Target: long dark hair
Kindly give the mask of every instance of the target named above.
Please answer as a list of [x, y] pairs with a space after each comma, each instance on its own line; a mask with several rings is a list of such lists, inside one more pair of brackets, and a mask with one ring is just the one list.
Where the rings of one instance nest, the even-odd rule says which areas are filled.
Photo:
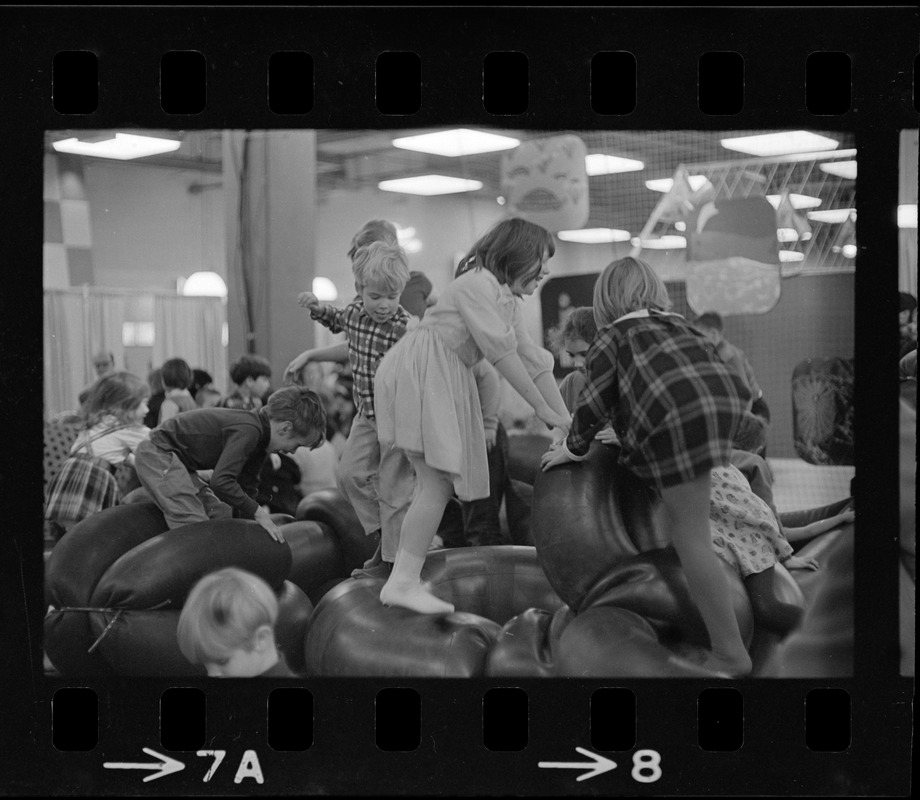
[[465, 257], [461, 260], [456, 272], [457, 277], [471, 269], [482, 267], [493, 273], [501, 284], [510, 284], [519, 277], [524, 283], [541, 272], [544, 256], [551, 258], [556, 250], [552, 234], [543, 227], [519, 218], [508, 218], [497, 223], [475, 243]]

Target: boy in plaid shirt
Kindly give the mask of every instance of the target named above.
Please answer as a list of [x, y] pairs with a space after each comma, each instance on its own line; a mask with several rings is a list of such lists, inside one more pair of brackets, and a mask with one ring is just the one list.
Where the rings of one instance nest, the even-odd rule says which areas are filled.
[[[406, 257], [401, 247], [381, 240], [357, 248], [352, 259], [358, 297], [343, 309], [321, 303], [312, 292], [301, 293], [298, 298], [299, 305], [310, 310], [312, 318], [336, 333], [344, 332], [354, 381], [355, 418], [337, 470], [339, 488], [352, 505], [367, 535], [379, 536], [381, 558], [380, 577], [386, 577], [396, 553], [402, 522], [414, 493], [415, 477], [409, 461], [401, 451], [391, 447], [381, 447], [378, 441], [374, 405], [374, 378], [378, 365], [384, 354], [406, 333], [409, 317], [398, 300], [410, 277]], [[306, 351], [296, 361], [320, 358], [320, 351]]]

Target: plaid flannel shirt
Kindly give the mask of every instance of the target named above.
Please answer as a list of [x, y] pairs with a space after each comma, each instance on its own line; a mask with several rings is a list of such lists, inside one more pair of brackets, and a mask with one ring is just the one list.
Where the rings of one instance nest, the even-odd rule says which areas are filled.
[[[592, 439], [609, 418], [620, 440], [627, 466], [639, 474], [665, 478], [663, 485], [669, 485], [671, 475], [692, 473], [694, 463], [709, 459], [721, 464], [720, 451], [730, 452], [730, 437], [749, 394], [738, 376], [720, 360], [706, 340], [679, 315], [656, 312], [626, 316], [599, 331], [586, 356], [586, 383], [579, 396], [571, 429], [564, 446], [576, 460], [586, 457]], [[659, 431], [654, 456], [642, 453], [644, 440], [654, 430]], [[728, 440], [724, 443], [700, 434], [700, 430], [711, 432], [715, 424]], [[637, 353], [631, 334], [640, 337], [642, 351]], [[703, 422], [707, 417], [716, 420], [712, 424]], [[660, 430], [663, 423], [669, 433]]]
[[367, 314], [362, 301], [360, 297], [342, 309], [323, 303], [317, 311], [311, 311], [311, 317], [325, 326], [333, 333], [345, 332], [348, 345], [349, 358], [354, 378], [354, 397], [356, 412], [374, 420], [374, 377], [379, 363], [383, 356], [406, 332], [409, 319], [407, 312], [400, 306], [395, 315], [384, 323], [378, 323]]

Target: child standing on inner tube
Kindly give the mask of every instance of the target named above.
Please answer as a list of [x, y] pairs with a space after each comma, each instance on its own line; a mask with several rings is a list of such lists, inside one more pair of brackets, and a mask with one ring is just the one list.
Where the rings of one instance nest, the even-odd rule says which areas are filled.
[[416, 472], [417, 490], [404, 520], [393, 570], [379, 596], [384, 605], [405, 607], [421, 613], [451, 613], [454, 606], [434, 596], [419, 581], [428, 548], [453, 490], [461, 501], [474, 500], [490, 495], [484, 425], [473, 365], [486, 357], [534, 409], [539, 419], [551, 427], [567, 429], [571, 422], [552, 374], [552, 355], [532, 342], [522, 318], [522, 296], [531, 295], [547, 272], [546, 262], [555, 252], [552, 235], [540, 226], [513, 217], [500, 222], [476, 242], [458, 266], [458, 274], [415, 329], [407, 333], [381, 360], [374, 382], [380, 444], [393, 444], [406, 453]]
[[568, 438], [552, 446], [542, 459], [543, 470], [570, 461], [582, 461], [598, 431], [610, 420], [621, 444], [620, 462], [661, 494], [666, 528], [686, 574], [690, 593], [700, 611], [710, 637], [711, 651], [703, 666], [727, 676], [749, 675], [752, 665], [735, 617], [726, 577], [713, 550], [709, 520], [712, 469], [729, 463], [734, 436], [750, 397], [739, 377], [719, 359], [705, 338], [682, 317], [668, 311], [670, 301], [664, 283], [644, 261], [629, 257], [610, 263], [595, 285], [593, 306], [599, 331], [586, 357], [586, 384], [581, 393]]

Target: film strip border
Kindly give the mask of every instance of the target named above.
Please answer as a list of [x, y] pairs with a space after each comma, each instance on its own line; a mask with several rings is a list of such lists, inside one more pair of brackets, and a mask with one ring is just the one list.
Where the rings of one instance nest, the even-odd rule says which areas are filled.
[[[861, 158], [879, 169], [860, 177], [860, 196], [896, 196], [896, 159], [886, 165], [884, 153], [896, 152], [899, 128], [917, 127], [916, 78], [918, 30], [916, 9], [819, 9], [400, 9], [18, 9], [7, 13], [0, 53], [4, 141], [12, 148], [2, 200], [10, 233], [4, 246], [5, 264], [37, 263], [41, 249], [40, 144], [45, 129], [133, 124], [155, 127], [325, 127], [430, 125], [461, 119], [538, 128], [627, 127], [650, 128], [814, 125], [857, 130]], [[699, 697], [713, 685], [668, 681], [633, 681], [636, 749], [606, 751], [593, 726], [595, 691], [621, 688], [606, 682], [521, 683], [527, 702], [526, 748], [491, 751], [484, 742], [485, 691], [481, 682], [325, 682], [307, 684], [313, 713], [312, 744], [292, 755], [270, 747], [270, 688], [204, 684], [206, 712], [188, 715], [213, 751], [227, 753], [224, 767], [184, 755], [184, 771], [142, 784], [137, 772], [106, 768], [99, 763], [140, 763], [142, 748], [163, 748], [161, 715], [164, 692], [186, 688], [155, 682], [115, 682], [91, 686], [98, 713], [73, 712], [96, 726], [97, 744], [90, 753], [55, 749], [52, 703], [84, 705], [83, 687], [40, 678], [41, 555], [34, 515], [16, 508], [40, 505], [36, 473], [4, 476], [12, 533], [4, 543], [2, 674], [8, 679], [2, 744], [6, 789], [27, 794], [72, 787], [76, 793], [215, 793], [232, 789], [254, 793], [593, 793], [601, 777], [575, 783], [573, 770], [538, 763], [590, 760], [575, 748], [591, 746], [620, 763], [602, 786], [612, 793], [701, 793], [904, 794], [908, 783], [911, 683], [889, 673], [893, 622], [878, 613], [893, 610], [895, 552], [885, 537], [857, 542], [856, 679], [742, 683], [743, 747], [712, 753], [700, 748]], [[894, 452], [895, 423], [877, 410], [896, 405], [896, 388], [882, 380], [860, 395], [858, 426], [874, 435], [859, 457], [872, 466], [860, 479], [866, 497], [884, 498], [897, 479], [896, 465], [874, 455]], [[387, 752], [376, 742], [375, 706], [380, 690], [418, 691], [421, 747]], [[820, 752], [807, 747], [806, 701], [811, 690], [845, 691], [851, 730], [847, 750]], [[896, 291], [896, 275], [858, 270], [857, 361], [870, 369], [886, 341], [873, 316]], [[861, 237], [875, 263], [896, 263], [896, 236], [880, 205], [860, 207]], [[40, 358], [33, 323], [7, 335], [0, 375]], [[18, 323], [41, 296], [36, 280], [3, 297], [4, 318]], [[16, 418], [37, 429], [41, 392], [38, 378], [14, 394]], [[659, 752], [663, 777], [646, 785], [625, 776], [639, 750]], [[826, 107], [819, 101], [822, 59], [848, 55], [850, 81], [831, 76]], [[74, 91], [66, 98], [69, 66], [58, 54], [93, 53], [97, 72], [95, 103], [84, 65], [73, 67]], [[718, 54], [735, 79], [707, 85], [703, 55]], [[874, 531], [897, 529], [896, 510], [880, 502], [871, 514]], [[257, 782], [248, 749], [256, 751], [265, 783]], [[743, 92], [739, 91], [733, 53], [743, 60]], [[635, 80], [620, 80], [629, 63], [621, 52], [635, 60]], [[182, 88], [188, 74], [203, 70], [206, 79]], [[604, 86], [604, 69], [620, 70], [611, 82], [622, 91]], [[483, 74], [487, 57], [508, 71]], [[287, 697], [282, 705], [308, 713]], [[312, 81], [303, 78], [308, 54]]]

